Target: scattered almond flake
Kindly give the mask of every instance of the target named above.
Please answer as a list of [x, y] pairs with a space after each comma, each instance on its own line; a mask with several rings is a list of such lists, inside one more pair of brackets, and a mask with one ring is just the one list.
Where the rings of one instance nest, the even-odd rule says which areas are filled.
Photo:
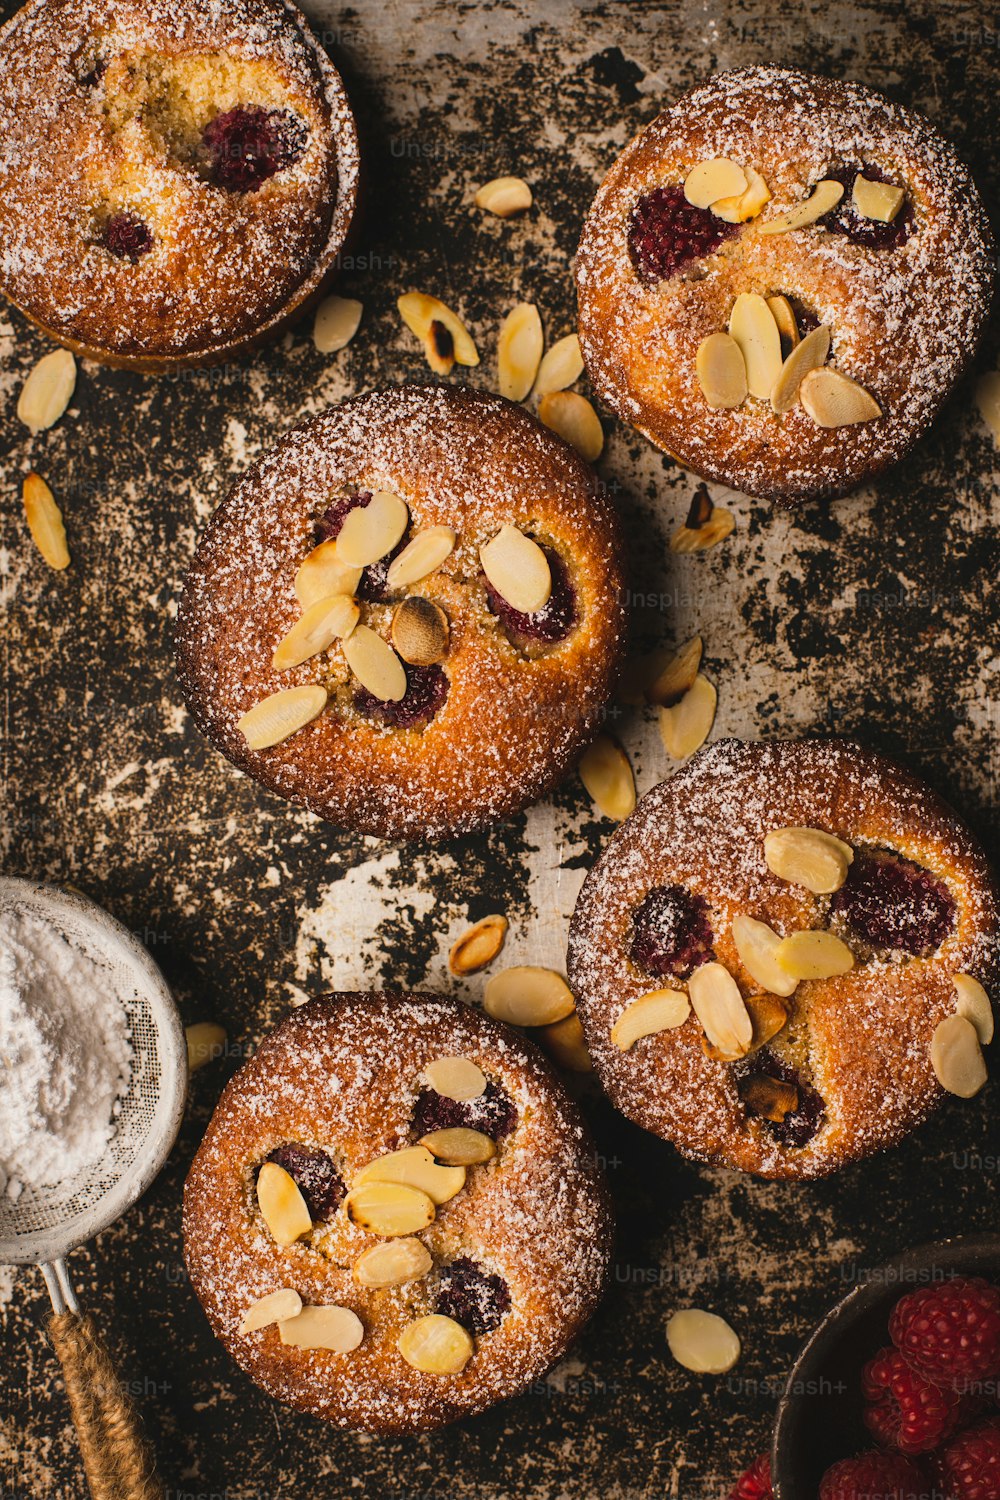
[[435, 1205], [427, 1193], [413, 1187], [389, 1181], [369, 1181], [351, 1189], [345, 1200], [345, 1209], [352, 1223], [367, 1231], [387, 1238], [408, 1236], [425, 1229], [435, 1218]]
[[575, 1003], [571, 990], [563, 977], [553, 970], [535, 966], [515, 966], [495, 974], [486, 983], [482, 1006], [491, 1017], [517, 1026], [528, 1027], [551, 1025], [573, 1012]]
[[238, 1331], [242, 1335], [261, 1330], [278, 1322], [296, 1317], [302, 1311], [302, 1301], [298, 1292], [289, 1288], [281, 1288], [262, 1297], [252, 1304], [243, 1315]]
[[594, 463], [601, 454], [604, 444], [604, 433], [599, 419], [591, 403], [577, 393], [563, 390], [546, 394], [539, 400], [538, 415], [543, 423], [572, 446], [587, 462]]
[[354, 337], [359, 327], [363, 311], [363, 304], [358, 300], [332, 295], [325, 298], [317, 307], [313, 330], [313, 341], [318, 351], [323, 354], [331, 354], [344, 348]]
[[783, 351], [786, 355], [801, 341], [796, 316], [789, 300], [784, 294], [777, 294], [765, 299], [778, 327]]
[[488, 581], [512, 608], [524, 614], [532, 614], [543, 608], [551, 593], [551, 571], [545, 553], [539, 545], [513, 525], [505, 524], [493, 538], [479, 549], [480, 561]]
[[259, 1209], [266, 1225], [274, 1240], [281, 1246], [289, 1246], [311, 1230], [312, 1222], [304, 1197], [294, 1180], [287, 1171], [275, 1162], [265, 1161], [259, 1170], [256, 1186], [256, 1195]]
[[444, 660], [448, 652], [450, 633], [448, 618], [443, 610], [433, 601], [411, 594], [399, 604], [393, 614], [390, 633], [393, 647], [404, 662], [418, 666], [434, 665]]
[[22, 491], [25, 514], [30, 533], [39, 552], [48, 566], [54, 570], [61, 571], [69, 566], [70, 560], [62, 514], [49, 486], [37, 473], [31, 471], [24, 477]]
[[947, 1092], [964, 1099], [971, 1098], [981, 1090], [987, 1081], [987, 1071], [975, 1025], [963, 1015], [955, 1014], [944, 1019], [936, 1028], [931, 1043], [931, 1062], [938, 1081]]
[[464, 932], [453, 944], [450, 950], [448, 963], [451, 973], [460, 977], [482, 970], [497, 957], [503, 947], [508, 929], [508, 919], [502, 914], [492, 914], [485, 917]]
[[747, 388], [749, 394], [763, 400], [769, 399], [782, 367], [780, 335], [774, 316], [764, 297], [751, 293], [741, 293], [736, 298], [729, 322], [729, 334], [739, 347], [745, 362]]
[[669, 545], [672, 552], [680, 554], [709, 550], [727, 538], [735, 530], [735, 518], [732, 512], [723, 507], [713, 507], [709, 520], [703, 525], [697, 528], [692, 528], [686, 524], [678, 528], [673, 534]]
[[844, 186], [838, 182], [826, 179], [818, 183], [808, 200], [788, 212], [780, 214], [758, 226], [758, 232], [764, 236], [788, 232], [814, 223], [838, 204], [844, 194]]
[[778, 415], [791, 409], [797, 402], [802, 381], [810, 371], [822, 367], [828, 357], [830, 346], [830, 331], [824, 324], [808, 332], [805, 338], [795, 344], [783, 362], [770, 394], [771, 409]]
[[398, 702], [405, 696], [407, 685], [405, 669], [393, 648], [375, 631], [364, 625], [357, 625], [348, 638], [341, 641], [341, 648], [351, 670], [363, 687], [382, 702]]
[[405, 534], [409, 521], [409, 511], [404, 501], [392, 491], [380, 490], [373, 493], [367, 505], [358, 505], [349, 511], [336, 538], [337, 554], [340, 560], [350, 567], [365, 567], [374, 564], [393, 551]]
[[769, 925], [760, 920], [738, 913], [732, 920], [731, 929], [734, 942], [741, 962], [753, 979], [767, 990], [779, 996], [791, 996], [797, 987], [798, 979], [779, 964], [776, 954], [783, 940]]
[[643, 697], [649, 704], [666, 707], [676, 703], [692, 686], [698, 673], [703, 653], [703, 643], [701, 635], [696, 635], [675, 650], [663, 661], [655, 675], [645, 688]]
[[502, 218], [507, 218], [527, 210], [532, 206], [533, 199], [530, 187], [522, 178], [514, 176], [504, 176], [489, 181], [477, 190], [474, 201], [478, 208]]
[[562, 1019], [537, 1029], [535, 1036], [542, 1048], [557, 1066], [572, 1072], [585, 1073], [593, 1071], [593, 1064], [586, 1043], [583, 1027], [578, 1015], [575, 1011]]
[[742, 223], [757, 216], [772, 196], [765, 180], [762, 175], [752, 168], [746, 168], [748, 185], [741, 194], [717, 200], [709, 205], [710, 211], [718, 217], [729, 223]]
[[353, 1268], [353, 1276], [361, 1285], [374, 1288], [400, 1285], [423, 1278], [432, 1268], [433, 1260], [429, 1250], [419, 1239], [408, 1237], [370, 1246], [356, 1261]]
[[497, 355], [499, 394], [505, 398], [516, 402], [524, 400], [532, 389], [539, 369], [544, 347], [544, 338], [540, 316], [534, 303], [518, 303], [507, 316], [500, 327]]
[[723, 1374], [732, 1369], [740, 1358], [741, 1344], [739, 1337], [727, 1322], [717, 1315], [700, 1309], [687, 1309], [676, 1313], [669, 1319], [667, 1326], [667, 1340], [671, 1353], [678, 1364], [696, 1373]]
[[972, 1023], [982, 1046], [988, 1045], [993, 1041], [995, 1024], [993, 1010], [988, 994], [982, 984], [970, 974], [955, 974], [954, 980], [957, 996], [957, 1013]]
[[272, 656], [272, 667], [277, 671], [288, 670], [329, 649], [335, 640], [346, 638], [356, 626], [360, 615], [360, 608], [356, 601], [348, 595], [338, 593], [309, 606], [281, 640]]
[[477, 1064], [469, 1058], [460, 1056], [449, 1056], [436, 1059], [427, 1065], [424, 1074], [431, 1088], [445, 1097], [462, 1102], [479, 1098], [484, 1094], [487, 1084], [486, 1077]]
[[701, 965], [692, 973], [688, 982], [689, 999], [709, 1041], [731, 1058], [744, 1056], [750, 1049], [753, 1039], [753, 1026], [738, 985], [723, 964], [713, 961]]
[[1000, 369], [988, 372], [978, 379], [975, 390], [976, 405], [981, 416], [991, 431], [995, 442], [1000, 443]]
[[75, 358], [69, 350], [59, 348], [42, 357], [29, 374], [22, 388], [17, 405], [17, 417], [27, 426], [33, 435], [52, 427], [66, 413], [76, 385], [77, 369]]
[[413, 1189], [427, 1196], [435, 1207], [441, 1206], [457, 1195], [466, 1184], [465, 1167], [444, 1166], [438, 1163], [426, 1147], [417, 1145], [385, 1154], [369, 1163], [355, 1174], [351, 1190], [372, 1184], [391, 1184]]
[[835, 428], [868, 422], [882, 416], [882, 411], [876, 400], [859, 384], [828, 366], [808, 372], [800, 384], [799, 395], [803, 407], [818, 425], [825, 428]]
[[237, 728], [243, 735], [250, 749], [257, 750], [269, 748], [280, 743], [299, 731], [324, 711], [328, 700], [327, 690], [320, 685], [312, 684], [280, 690], [263, 699], [237, 720]]
[[200, 1022], [185, 1027], [185, 1032], [188, 1066], [189, 1072], [193, 1073], [224, 1054], [227, 1041], [227, 1034], [224, 1028], [216, 1023]]
[[789, 827], [770, 831], [764, 837], [764, 855], [769, 869], [781, 879], [801, 886], [815, 894], [832, 894], [844, 884], [855, 853], [850, 845], [822, 830], [810, 828]]
[[781, 941], [774, 955], [779, 967], [796, 980], [810, 980], [831, 978], [850, 971], [854, 965], [854, 955], [844, 942], [832, 932], [817, 929], [794, 932]]
[[890, 184], [869, 180], [860, 173], [856, 176], [853, 186], [852, 198], [853, 204], [858, 213], [864, 217], [878, 222], [889, 223], [894, 220], [903, 204], [906, 194], [904, 188]]
[[447, 526], [439, 525], [419, 530], [390, 564], [387, 573], [387, 583], [390, 590], [395, 590], [422, 580], [438, 569], [453, 552], [457, 538], [456, 532]]
[[714, 202], [743, 195], [749, 185], [746, 174], [740, 166], [731, 160], [723, 157], [699, 162], [688, 174], [684, 182], [684, 196], [693, 206], [707, 210]]
[[420, 1372], [433, 1375], [454, 1375], [460, 1373], [472, 1357], [474, 1350], [472, 1338], [461, 1325], [449, 1317], [437, 1313], [419, 1318], [405, 1327], [397, 1340], [397, 1348], [407, 1363]]
[[493, 1158], [497, 1151], [496, 1143], [488, 1135], [467, 1127], [449, 1127], [432, 1132], [422, 1137], [419, 1143], [430, 1151], [436, 1160], [447, 1165], [466, 1166], [483, 1164]]
[[641, 1038], [682, 1026], [691, 1014], [691, 1006], [687, 995], [682, 992], [669, 989], [658, 989], [646, 993], [631, 1001], [621, 1013], [611, 1028], [611, 1041], [622, 1051], [627, 1051]]
[[454, 360], [467, 367], [473, 367], [479, 364], [479, 355], [473, 340], [459, 318], [441, 300], [428, 295], [414, 292], [404, 294], [397, 299], [397, 307], [406, 326], [426, 344], [432, 336], [432, 324], [441, 324], [451, 337]]
[[364, 1337], [363, 1323], [350, 1308], [333, 1305], [303, 1307], [299, 1314], [278, 1324], [282, 1344], [305, 1349], [321, 1349], [336, 1353], [348, 1353], [360, 1346]]
[[699, 673], [690, 687], [675, 705], [658, 709], [659, 730], [666, 750], [673, 759], [682, 760], [692, 755], [706, 742], [714, 723], [717, 705], [717, 692], [712, 683]]
[[537, 397], [565, 390], [579, 379], [583, 372], [584, 362], [578, 334], [574, 333], [561, 338], [546, 351], [539, 367], [533, 393]]
[[619, 821], [629, 816], [636, 804], [636, 796], [634, 776], [627, 756], [621, 746], [607, 734], [600, 734], [580, 758], [578, 769], [581, 781], [602, 814]]
[[306, 609], [319, 600], [340, 593], [354, 596], [359, 586], [362, 572], [361, 568], [348, 565], [337, 555], [336, 540], [331, 539], [322, 542], [309, 553], [298, 568], [294, 580], [294, 589], [301, 606]]
[[748, 393], [746, 365], [741, 347], [730, 334], [718, 331], [707, 336], [699, 345], [696, 357], [696, 374], [707, 403], [712, 409], [726, 409], [740, 407]]

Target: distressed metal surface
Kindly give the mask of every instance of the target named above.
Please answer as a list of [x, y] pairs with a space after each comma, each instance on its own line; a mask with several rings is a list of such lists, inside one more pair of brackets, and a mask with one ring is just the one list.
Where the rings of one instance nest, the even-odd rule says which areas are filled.
[[[573, 327], [570, 260], [589, 197], [620, 146], [667, 99], [714, 68], [771, 60], [860, 79], [924, 109], [956, 140], [994, 203], [1000, 166], [987, 103], [996, 96], [1000, 35], [988, 12], [971, 3], [747, 3], [451, 4], [430, 0], [344, 10], [308, 4], [345, 74], [364, 127], [371, 194], [366, 228], [344, 285], [366, 303], [361, 333], [345, 353], [321, 358], [304, 329], [247, 366], [160, 380], [84, 367], [70, 416], [33, 440], [14, 418], [16, 390], [45, 345], [17, 315], [0, 315], [0, 581], [3, 591], [3, 858], [7, 871], [73, 882], [142, 935], [175, 986], [186, 1020], [221, 1019], [232, 1038], [229, 1057], [195, 1077], [183, 1136], [166, 1172], [142, 1204], [72, 1263], [82, 1297], [107, 1327], [157, 1446], [171, 1495], [257, 1500], [307, 1496], [661, 1497], [718, 1500], [766, 1437], [777, 1389], [802, 1336], [849, 1280], [905, 1244], [995, 1221], [997, 1164], [989, 1134], [991, 1095], [949, 1108], [898, 1151], [816, 1186], [769, 1186], [692, 1166], [586, 1097], [621, 1213], [616, 1278], [607, 1302], [568, 1360], [535, 1391], [470, 1423], [418, 1440], [339, 1435], [269, 1402], [238, 1373], [212, 1338], [184, 1280], [179, 1241], [180, 1183], [225, 1076], [290, 1005], [330, 984], [444, 986], [447, 943], [469, 918], [504, 909], [513, 923], [506, 957], [561, 965], [567, 918], [582, 876], [609, 831], [571, 780], [547, 803], [486, 838], [401, 850], [343, 834], [285, 806], [242, 779], [192, 733], [171, 675], [170, 636], [178, 584], [198, 532], [234, 477], [296, 418], [377, 381], [423, 374], [422, 357], [395, 317], [395, 295], [412, 286], [458, 304], [488, 352], [501, 314], [519, 298], [539, 302], [550, 339]], [[831, 725], [896, 754], [946, 792], [987, 839], [997, 834], [997, 455], [974, 415], [967, 384], [913, 456], [869, 493], [788, 517], [736, 496], [737, 534], [712, 554], [673, 558], [664, 542], [686, 511], [695, 480], [610, 423], [602, 474], [618, 495], [634, 542], [634, 638], [640, 650], [700, 628], [721, 701], [715, 734], [765, 735]], [[84, 1497], [59, 1374], [44, 1339], [45, 1296], [36, 1274], [0, 1275], [0, 1475], [7, 1497]], [[663, 1334], [668, 1312], [691, 1301], [727, 1314], [745, 1339], [744, 1359], [730, 1378], [692, 1377], [671, 1364]], [[52, 576], [28, 546], [16, 491], [30, 466], [47, 476], [65, 509], [74, 568]], [[484, 220], [470, 205], [477, 183], [511, 169], [534, 183], [537, 209], [524, 221]], [[646, 789], [668, 770], [652, 721], [629, 709], [616, 722]], [[494, 379], [489, 352], [474, 381]]]

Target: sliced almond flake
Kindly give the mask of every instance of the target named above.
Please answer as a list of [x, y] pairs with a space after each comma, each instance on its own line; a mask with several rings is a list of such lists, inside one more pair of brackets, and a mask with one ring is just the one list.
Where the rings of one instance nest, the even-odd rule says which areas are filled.
[[536, 379], [533, 394], [537, 397], [565, 390], [579, 379], [583, 372], [584, 362], [579, 337], [576, 333], [566, 336], [554, 343], [543, 356]]
[[319, 544], [308, 554], [299, 567], [294, 578], [294, 591], [304, 610], [313, 604], [334, 594], [356, 595], [363, 569], [345, 564], [337, 553], [336, 539], [329, 539]]
[[65, 414], [74, 391], [77, 375], [76, 360], [68, 349], [57, 349], [42, 357], [29, 374], [22, 388], [17, 405], [17, 417], [34, 434], [50, 428]]
[[306, 1349], [320, 1349], [335, 1353], [348, 1353], [360, 1346], [364, 1337], [363, 1323], [351, 1309], [337, 1305], [305, 1306], [298, 1315], [278, 1324], [281, 1341], [285, 1345]]
[[404, 501], [392, 491], [381, 490], [375, 492], [368, 504], [356, 506], [347, 513], [336, 541], [338, 558], [349, 566], [363, 568], [379, 561], [395, 548], [405, 533], [409, 520], [409, 511]]
[[780, 336], [774, 316], [765, 299], [758, 294], [742, 293], [736, 298], [729, 322], [729, 333], [741, 350], [745, 362], [747, 387], [750, 394], [760, 399], [768, 400], [781, 370], [782, 362]]
[[764, 855], [769, 869], [782, 880], [799, 885], [815, 894], [832, 894], [843, 886], [855, 854], [850, 845], [822, 830], [811, 828], [789, 827], [770, 831], [764, 838]]
[[399, 604], [393, 614], [391, 626], [392, 645], [403, 661], [415, 666], [428, 666], [443, 662], [448, 652], [450, 630], [447, 615], [436, 603], [417, 595], [410, 595]]
[[431, 1088], [440, 1095], [461, 1102], [480, 1098], [486, 1090], [487, 1080], [480, 1067], [471, 1059], [461, 1056], [447, 1056], [432, 1060], [423, 1072]]
[[459, 1322], [440, 1314], [432, 1314], [417, 1319], [403, 1329], [397, 1341], [397, 1349], [409, 1365], [422, 1373], [439, 1376], [459, 1374], [472, 1357], [474, 1350], [472, 1338]]
[[392, 1238], [412, 1235], [426, 1228], [435, 1219], [435, 1205], [430, 1196], [418, 1188], [391, 1181], [368, 1181], [351, 1189], [345, 1200], [345, 1210], [349, 1218], [357, 1227], [386, 1238]]
[[702, 392], [709, 407], [713, 409], [729, 409], [739, 407], [748, 395], [746, 362], [740, 346], [731, 334], [718, 331], [707, 336], [699, 345], [696, 357], [696, 372]]
[[686, 642], [669, 656], [655, 676], [647, 685], [643, 696], [649, 704], [666, 707], [677, 702], [692, 686], [698, 673], [703, 653], [703, 641], [699, 634]]
[[516, 402], [524, 400], [532, 389], [540, 364], [544, 347], [544, 338], [540, 316], [535, 304], [521, 303], [516, 305], [506, 317], [500, 327], [497, 353], [499, 394], [505, 398]]
[[346, 638], [356, 626], [361, 612], [357, 602], [346, 594], [335, 594], [311, 605], [288, 631], [274, 652], [271, 666], [278, 671], [288, 670], [326, 650], [338, 639]]
[[573, 1012], [559, 1021], [538, 1028], [535, 1034], [538, 1042], [556, 1065], [566, 1070], [582, 1074], [593, 1071], [593, 1063], [587, 1048], [582, 1024], [577, 1013]]
[[673, 759], [682, 760], [695, 753], [706, 741], [714, 723], [717, 705], [717, 692], [713, 685], [699, 672], [691, 687], [674, 706], [659, 708], [658, 715], [661, 738], [668, 753]]
[[814, 223], [839, 203], [844, 194], [844, 186], [838, 182], [825, 179], [818, 183], [808, 200], [785, 213], [780, 214], [758, 226], [758, 232], [764, 236], [788, 232]]
[[802, 381], [809, 371], [822, 367], [828, 357], [830, 346], [830, 330], [822, 324], [811, 331], [793, 347], [783, 363], [770, 394], [770, 400], [773, 411], [779, 415], [791, 409], [797, 402]]
[[358, 300], [332, 295], [325, 298], [317, 308], [314, 322], [313, 337], [315, 346], [320, 353], [327, 354], [337, 352], [351, 342], [359, 327], [363, 311], [363, 304]]
[[405, 696], [407, 685], [406, 672], [400, 659], [389, 643], [368, 626], [358, 625], [340, 645], [351, 670], [360, 683], [379, 700], [385, 702], [398, 702]]
[[975, 1028], [981, 1045], [988, 1045], [993, 1041], [995, 1024], [993, 1010], [988, 994], [982, 984], [972, 976], [967, 974], [958, 974], [953, 977], [957, 995], [957, 1013], [972, 1023]]
[[256, 1186], [256, 1197], [262, 1218], [277, 1244], [284, 1247], [292, 1244], [312, 1229], [312, 1221], [304, 1197], [291, 1175], [277, 1163], [265, 1161], [259, 1170]]
[[938, 1081], [947, 1092], [964, 1099], [973, 1097], [985, 1086], [988, 1074], [976, 1028], [972, 1022], [963, 1016], [956, 1014], [948, 1017], [939, 1024], [934, 1033], [931, 1044], [931, 1063]]
[[353, 1266], [353, 1276], [361, 1285], [376, 1288], [405, 1284], [423, 1278], [432, 1268], [433, 1260], [429, 1250], [419, 1239], [407, 1237], [373, 1245], [363, 1252]]
[[485, 1164], [497, 1155], [497, 1144], [487, 1135], [467, 1127], [449, 1127], [428, 1133], [420, 1139], [420, 1144], [430, 1151], [436, 1160], [447, 1165], [468, 1166]]
[[768, 991], [780, 996], [791, 996], [797, 987], [798, 980], [778, 963], [776, 955], [783, 939], [767, 923], [738, 913], [732, 920], [731, 931], [740, 961], [754, 980]]
[[724, 507], [713, 507], [709, 520], [700, 527], [692, 528], [685, 524], [681, 526], [673, 533], [670, 543], [670, 550], [678, 555], [709, 550], [727, 538], [735, 530], [735, 518], [732, 512]]
[[553, 970], [534, 966], [514, 966], [493, 975], [486, 983], [483, 1000], [484, 1009], [493, 1018], [524, 1027], [550, 1025], [562, 1019], [575, 1009], [574, 997], [564, 978]]
[[622, 1051], [627, 1051], [641, 1038], [683, 1026], [692, 1011], [688, 996], [682, 992], [669, 989], [658, 989], [646, 993], [629, 1002], [611, 1027], [611, 1041]]
[[671, 1353], [678, 1364], [696, 1373], [723, 1374], [732, 1369], [739, 1359], [741, 1352], [740, 1339], [728, 1323], [719, 1316], [700, 1309], [687, 1309], [673, 1314], [667, 1325], [667, 1340]]
[[604, 444], [604, 434], [599, 418], [591, 403], [577, 393], [564, 390], [545, 394], [539, 402], [538, 414], [541, 421], [577, 451], [587, 462], [594, 463], [601, 454]]
[[515, 176], [504, 176], [492, 180], [478, 189], [474, 199], [476, 206], [501, 218], [507, 218], [527, 210], [532, 206], [533, 199], [530, 187], [522, 178]]
[[440, 300], [430, 295], [413, 292], [404, 294], [397, 299], [397, 307], [406, 326], [425, 343], [431, 336], [432, 324], [439, 323], [447, 330], [452, 340], [454, 359], [464, 366], [473, 367], [479, 364], [479, 355], [474, 341], [458, 317]]
[[860, 173], [855, 178], [852, 194], [853, 205], [861, 216], [877, 222], [889, 223], [894, 220], [903, 204], [906, 194], [904, 188], [895, 185], [869, 180]]
[[806, 373], [799, 388], [799, 395], [803, 407], [816, 423], [823, 428], [835, 428], [867, 422], [882, 417], [882, 411], [878, 403], [864, 387], [829, 366]]
[[244, 1314], [238, 1329], [239, 1334], [243, 1335], [263, 1329], [281, 1321], [296, 1317], [302, 1311], [302, 1301], [298, 1292], [289, 1288], [280, 1288], [260, 1298], [249, 1307]]
[[352, 1183], [352, 1190], [373, 1183], [397, 1184], [424, 1193], [436, 1207], [441, 1206], [457, 1195], [466, 1183], [466, 1172], [464, 1167], [445, 1166], [435, 1161], [426, 1146], [418, 1145], [388, 1153], [370, 1162], [356, 1173]]
[[793, 308], [788, 298], [781, 293], [765, 299], [779, 329], [783, 352], [789, 352], [799, 344], [800, 338], [797, 319]]
[[743, 223], [757, 216], [772, 196], [765, 180], [762, 175], [752, 168], [746, 168], [748, 184], [742, 194], [717, 200], [709, 205], [711, 213], [731, 223]]
[[227, 1034], [224, 1028], [214, 1022], [199, 1022], [186, 1027], [185, 1033], [188, 1067], [190, 1073], [196, 1072], [225, 1053]]
[[538, 544], [514, 526], [506, 523], [495, 536], [479, 550], [480, 561], [487, 579], [492, 586], [511, 607], [520, 613], [533, 614], [542, 609], [551, 594], [551, 570], [544, 552]]
[[439, 568], [453, 552], [457, 538], [456, 532], [449, 527], [438, 525], [419, 530], [390, 564], [387, 573], [387, 584], [391, 591], [421, 581]]
[[699, 162], [688, 174], [684, 183], [684, 197], [695, 207], [707, 209], [715, 202], [733, 197], [740, 197], [749, 186], [746, 174], [740, 166], [728, 158], [721, 157]]
[[636, 804], [635, 783], [631, 765], [622, 747], [608, 735], [600, 734], [582, 755], [578, 767], [579, 774], [585, 788], [603, 815], [622, 822], [633, 811]]
[[722, 964], [714, 961], [698, 966], [691, 975], [688, 984], [690, 1002], [710, 1042], [731, 1058], [744, 1056], [750, 1050], [753, 1040], [753, 1024], [736, 981]]
[[813, 980], [831, 978], [850, 971], [854, 964], [853, 954], [844, 942], [832, 932], [817, 929], [794, 932], [782, 940], [775, 952], [775, 960], [785, 972], [797, 980]]
[[244, 736], [250, 749], [259, 750], [277, 745], [299, 731], [323, 712], [328, 700], [327, 689], [317, 684], [310, 684], [279, 691], [260, 701], [238, 720], [236, 727]]
[[460, 977], [482, 970], [496, 958], [502, 949], [508, 929], [508, 920], [503, 914], [492, 914], [485, 917], [468, 929], [455, 941], [450, 950], [448, 963], [451, 973]]
[[42, 477], [33, 471], [24, 476], [22, 491], [25, 514], [31, 536], [40, 554], [48, 566], [54, 570], [61, 571], [69, 566], [70, 560], [62, 514], [50, 488]]

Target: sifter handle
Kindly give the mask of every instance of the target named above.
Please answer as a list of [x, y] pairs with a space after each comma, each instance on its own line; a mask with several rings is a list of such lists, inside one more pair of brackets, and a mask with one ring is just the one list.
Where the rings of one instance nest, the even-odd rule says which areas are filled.
[[164, 1500], [164, 1489], [157, 1476], [151, 1450], [142, 1433], [136, 1408], [122, 1386], [107, 1348], [91, 1316], [68, 1310], [55, 1313], [49, 1320], [48, 1331], [64, 1375], [69, 1402], [92, 1500]]

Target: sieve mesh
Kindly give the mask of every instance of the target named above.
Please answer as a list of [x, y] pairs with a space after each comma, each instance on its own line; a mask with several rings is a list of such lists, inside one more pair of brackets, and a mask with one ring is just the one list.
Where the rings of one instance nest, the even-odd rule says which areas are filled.
[[123, 1000], [122, 1025], [129, 1030], [133, 1056], [131, 1081], [121, 1101], [114, 1132], [100, 1160], [82, 1177], [54, 1189], [25, 1187], [17, 1201], [0, 1194], [0, 1264], [55, 1260], [114, 1221], [146, 1190], [167, 1157], [179, 1127], [186, 1089], [187, 1065], [183, 1030], [165, 980], [145, 948], [110, 915], [76, 892], [16, 879], [0, 878], [0, 906], [28, 911], [37, 919], [49, 922], [89, 956]]

